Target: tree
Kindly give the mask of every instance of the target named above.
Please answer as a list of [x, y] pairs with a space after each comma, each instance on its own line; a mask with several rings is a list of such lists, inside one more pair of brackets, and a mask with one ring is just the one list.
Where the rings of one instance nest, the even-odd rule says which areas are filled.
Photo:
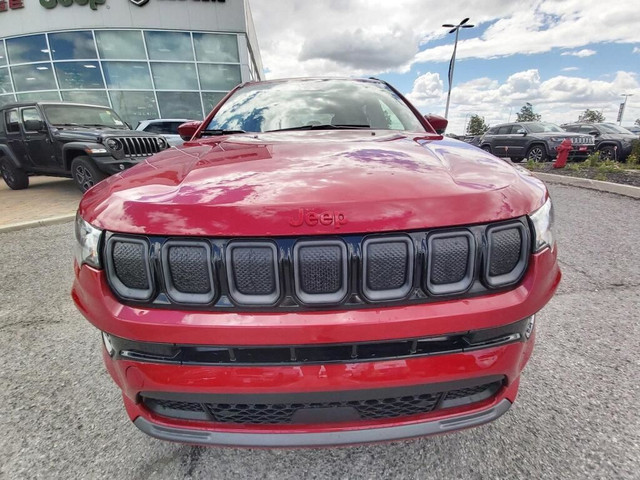
[[484, 117], [480, 117], [478, 114], [474, 114], [470, 117], [466, 133], [470, 135], [482, 135], [488, 130], [489, 126], [485, 122]]
[[605, 121], [605, 117], [604, 117], [603, 113], [596, 110], [586, 109], [582, 115], [580, 115], [578, 121], [582, 122], [591, 123], [600, 123]]
[[640, 118], [639, 118], [635, 120], [635, 125], [640, 126]]
[[541, 115], [534, 113], [532, 104], [528, 102], [526, 103], [517, 114], [516, 122], [537, 121], [541, 121]]

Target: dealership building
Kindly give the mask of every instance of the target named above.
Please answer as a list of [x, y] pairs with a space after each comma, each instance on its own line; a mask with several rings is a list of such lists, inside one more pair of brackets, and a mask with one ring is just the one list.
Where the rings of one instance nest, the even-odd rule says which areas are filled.
[[141, 120], [156, 118], [177, 118], [200, 119], [231, 89], [240, 82], [263, 79], [263, 70], [248, 0], [0, 0], [0, 106], [17, 101], [67, 101], [110, 106], [134, 127]]

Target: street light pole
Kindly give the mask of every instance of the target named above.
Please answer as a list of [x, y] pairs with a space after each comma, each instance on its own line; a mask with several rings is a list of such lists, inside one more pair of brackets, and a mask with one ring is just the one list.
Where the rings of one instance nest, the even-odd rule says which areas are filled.
[[457, 46], [459, 35], [459, 28], [473, 28], [474, 25], [467, 24], [470, 18], [464, 18], [458, 25], [448, 24], [441, 25], [446, 28], [452, 28], [448, 33], [455, 33], [455, 38], [453, 54], [450, 62], [448, 79], [449, 81], [449, 87], [447, 97], [446, 107], [445, 114], [445, 118], [448, 118], [448, 114], [449, 110], [450, 100], [453, 78], [457, 48]]
[[633, 94], [622, 94], [620, 95], [625, 97], [625, 99], [622, 105], [619, 118], [619, 125], [621, 125], [622, 121], [622, 117], [623, 117], [627, 102], [629, 96], [633, 96]]

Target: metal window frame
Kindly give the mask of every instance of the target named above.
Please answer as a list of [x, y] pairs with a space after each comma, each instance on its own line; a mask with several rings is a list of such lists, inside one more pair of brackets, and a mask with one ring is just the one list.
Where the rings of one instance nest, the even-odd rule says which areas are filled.
[[[425, 287], [428, 293], [435, 296], [442, 295], [460, 294], [469, 290], [473, 284], [475, 273], [475, 268], [477, 249], [476, 241], [474, 236], [469, 230], [453, 230], [455, 231], [430, 233], [427, 239], [426, 270]], [[433, 260], [433, 241], [439, 239], [455, 238], [457, 237], [464, 237], [468, 239], [469, 245], [465, 275], [462, 280], [453, 283], [443, 284], [434, 284], [431, 279]]]
[[[270, 241], [252, 241], [232, 240], [225, 246], [225, 267], [230, 299], [239, 306], [273, 306], [279, 301], [281, 294], [280, 276], [277, 245]], [[266, 248], [272, 250], [275, 290], [273, 293], [260, 295], [249, 295], [241, 293], [236, 286], [232, 257], [233, 251], [237, 248]]]
[[[162, 274], [166, 293], [171, 301], [178, 304], [189, 304], [206, 305], [211, 303], [215, 300], [218, 290], [214, 280], [215, 278], [212, 263], [212, 251], [211, 246], [208, 242], [192, 240], [168, 240], [162, 245], [161, 256]], [[169, 252], [172, 247], [187, 247], [204, 248], [206, 252], [206, 263], [208, 272], [209, 288], [209, 293], [189, 293], [180, 291], [174, 284], [171, 273], [171, 267], [169, 259]]]
[[[327, 304], [338, 304], [342, 302], [346, 296], [349, 288], [348, 255], [347, 247], [343, 240], [335, 239], [319, 240], [300, 240], [296, 242], [293, 248], [294, 284], [294, 291], [297, 298], [304, 304], [314, 305]], [[323, 247], [328, 246], [336, 246], [340, 248], [341, 254], [341, 287], [337, 292], [316, 294], [305, 292], [302, 288], [300, 257], [300, 250], [304, 248]]]
[[[362, 254], [363, 258], [362, 267], [362, 293], [365, 299], [371, 302], [393, 301], [405, 299], [411, 292], [413, 285], [415, 262], [415, 248], [411, 237], [404, 235], [394, 235], [390, 236], [374, 236], [365, 238], [362, 243]], [[407, 244], [407, 263], [405, 275], [405, 283], [400, 287], [392, 289], [382, 290], [373, 290], [368, 287], [368, 259], [367, 250], [370, 245], [383, 243], [395, 243], [400, 242]]]

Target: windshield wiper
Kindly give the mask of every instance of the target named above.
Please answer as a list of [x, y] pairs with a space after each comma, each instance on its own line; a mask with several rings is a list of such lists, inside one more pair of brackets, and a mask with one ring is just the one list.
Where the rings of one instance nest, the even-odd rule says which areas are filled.
[[372, 127], [369, 125], [345, 124], [320, 124], [316, 125], [306, 125], [294, 127], [273, 130], [267, 131], [270, 132], [286, 131], [307, 130], [321, 130], [344, 129], [369, 129]]
[[237, 134], [246, 133], [246, 131], [238, 129], [236, 130], [213, 129], [206, 129], [201, 132], [202, 135], [218, 135]]

